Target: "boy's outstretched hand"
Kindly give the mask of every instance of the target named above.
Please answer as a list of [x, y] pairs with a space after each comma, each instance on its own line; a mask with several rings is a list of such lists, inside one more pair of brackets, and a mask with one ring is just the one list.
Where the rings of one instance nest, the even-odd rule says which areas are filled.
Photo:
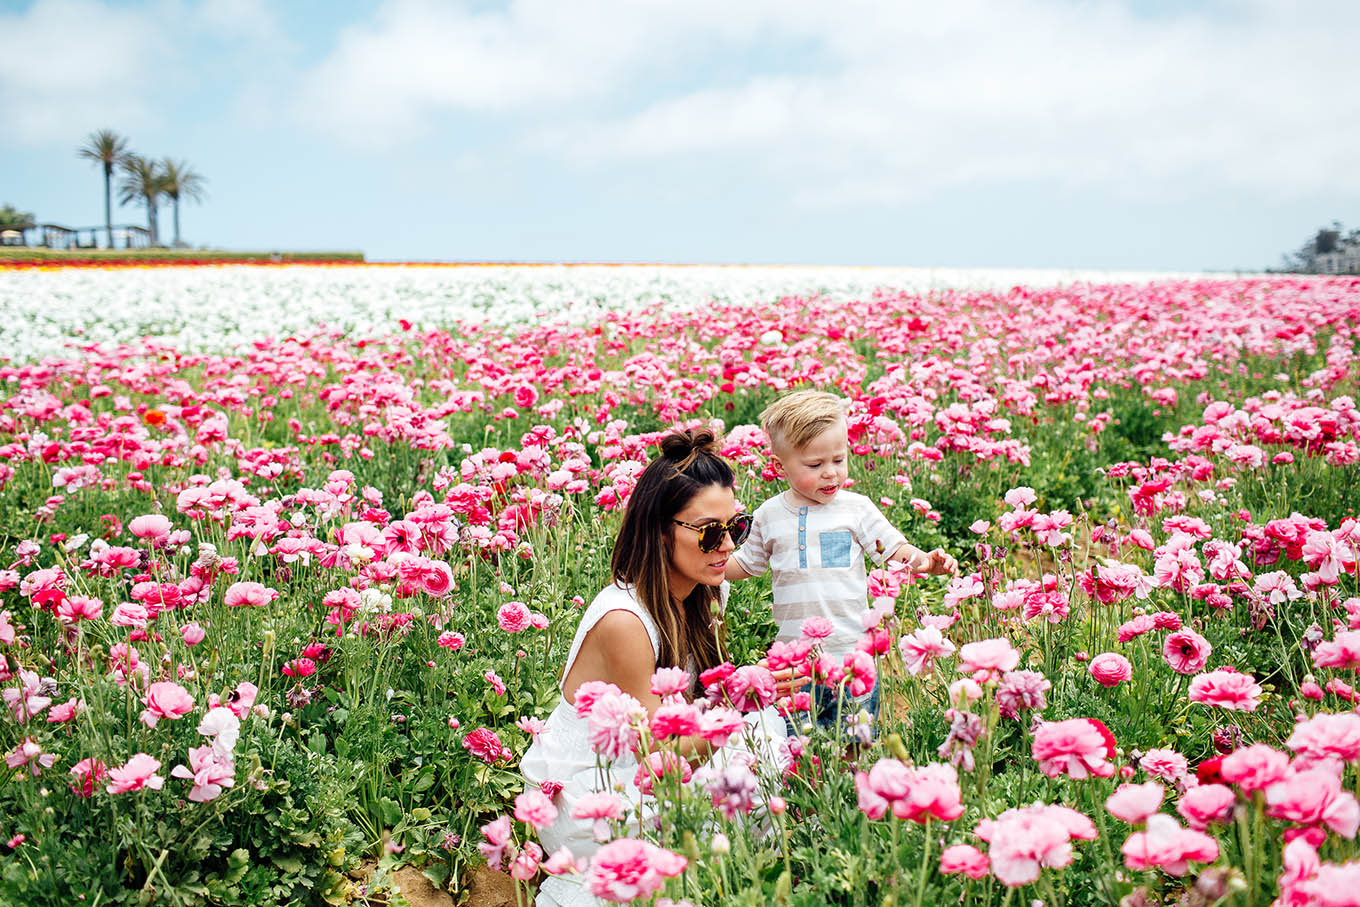
[[927, 561], [925, 569], [919, 572], [935, 575], [952, 575], [958, 572], [957, 560], [943, 549], [937, 548], [924, 554]]

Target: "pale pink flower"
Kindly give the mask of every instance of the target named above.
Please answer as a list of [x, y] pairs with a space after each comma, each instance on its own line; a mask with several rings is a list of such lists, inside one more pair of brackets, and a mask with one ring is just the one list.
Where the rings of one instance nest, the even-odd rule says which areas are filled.
[[140, 715], [140, 721], [153, 729], [161, 718], [177, 719], [188, 713], [193, 708], [194, 702], [193, 697], [179, 684], [172, 682], [157, 682], [151, 684], [141, 701], [146, 707]]
[[589, 742], [593, 750], [607, 759], [618, 759], [635, 749], [640, 738], [639, 726], [647, 720], [646, 710], [636, 698], [621, 692], [607, 693], [595, 700], [587, 718]]
[[517, 796], [515, 800], [514, 818], [541, 830], [552, 824], [557, 819], [558, 811], [549, 797], [536, 787], [532, 787]]
[[43, 769], [49, 768], [55, 763], [57, 756], [53, 753], [45, 753], [37, 742], [32, 737], [26, 737], [16, 745], [15, 749], [6, 756], [6, 764], [9, 769], [13, 770], [27, 765], [33, 777], [37, 777]]
[[595, 840], [599, 842], [607, 841], [610, 836], [609, 820], [622, 821], [625, 815], [622, 802], [615, 794], [606, 791], [586, 794], [578, 799], [572, 809], [571, 816], [576, 819], [592, 821]]
[[241, 607], [245, 606], [264, 607], [279, 597], [279, 592], [260, 583], [244, 581], [234, 583], [225, 591], [225, 604], [229, 607]]
[[258, 695], [258, 689], [255, 684], [249, 681], [241, 681], [227, 696], [226, 706], [238, 719], [245, 720], [252, 708]]
[[1163, 786], [1154, 781], [1143, 784], [1126, 783], [1119, 786], [1105, 801], [1106, 810], [1115, 817], [1131, 825], [1137, 825], [1147, 820], [1149, 816], [1158, 811], [1165, 794]]
[[801, 632], [803, 637], [812, 641], [816, 642], [831, 636], [833, 628], [829, 620], [824, 617], [811, 617], [804, 620], [801, 626]]
[[164, 778], [155, 773], [161, 766], [161, 762], [144, 753], [138, 753], [132, 757], [122, 766], [108, 770], [108, 776], [110, 781], [106, 788], [109, 794], [117, 794], [136, 791], [146, 788], [158, 790], [163, 786]]
[[1045, 693], [1053, 686], [1040, 672], [1024, 670], [1006, 672], [1002, 676], [995, 695], [997, 704], [1001, 715], [1008, 718], [1018, 718], [1021, 710], [1041, 710], [1047, 706]]
[[81, 621], [99, 619], [102, 614], [103, 602], [97, 598], [85, 596], [73, 596], [60, 601], [56, 607], [56, 617], [62, 622], [68, 624], [75, 624]]
[[690, 673], [680, 668], [669, 667], [657, 669], [653, 674], [651, 680], [651, 692], [658, 696], [664, 697], [683, 694], [691, 688], [693, 678]]
[[1231, 788], [1218, 784], [1201, 784], [1186, 791], [1181, 797], [1176, 807], [1177, 811], [1191, 827], [1202, 830], [1214, 823], [1227, 823], [1232, 820], [1234, 807], [1237, 799]]
[[1277, 606], [1301, 598], [1303, 593], [1298, 589], [1290, 575], [1283, 571], [1275, 571], [1270, 573], [1260, 574], [1255, 578], [1253, 590], [1257, 595]]
[[683, 872], [688, 863], [687, 858], [644, 841], [624, 837], [604, 845], [595, 853], [585, 877], [585, 887], [590, 894], [608, 901], [624, 903], [652, 895], [661, 888], [666, 878], [673, 878]]
[[181, 629], [181, 634], [183, 642], [187, 645], [192, 647], [202, 642], [206, 635], [205, 629], [195, 622], [184, 625]]
[[655, 710], [650, 721], [653, 736], [660, 740], [664, 740], [674, 737], [692, 736], [700, 734], [701, 722], [701, 711], [696, 705], [682, 701], [664, 703]]
[[1360, 716], [1351, 711], [1337, 714], [1319, 713], [1312, 718], [1297, 724], [1285, 744], [1299, 756], [1298, 762], [1304, 767], [1333, 759], [1349, 762], [1360, 759]]
[[539, 864], [539, 868], [549, 875], [566, 875], [579, 874], [581, 870], [569, 848], [564, 845], [555, 851]]
[[1219, 857], [1219, 846], [1213, 838], [1199, 831], [1183, 828], [1172, 816], [1158, 813], [1148, 817], [1146, 831], [1132, 833], [1122, 847], [1125, 866], [1134, 871], [1161, 870], [1175, 876], [1182, 876], [1188, 871], [1190, 862], [1211, 863]]
[[976, 881], [986, 877], [990, 870], [990, 862], [988, 856], [971, 845], [957, 844], [944, 849], [940, 857], [939, 870], [943, 875], [963, 874]]
[[106, 765], [98, 759], [87, 757], [74, 764], [68, 772], [72, 780], [71, 789], [76, 796], [82, 798], [89, 798], [93, 796], [95, 787], [101, 783], [108, 773]]
[[195, 802], [208, 802], [217, 798], [225, 788], [234, 786], [234, 764], [230, 758], [224, 759], [213, 745], [189, 748], [190, 768], [180, 764], [171, 769], [171, 776], [192, 781], [193, 786], [187, 798]]
[[535, 740], [549, 729], [546, 722], [536, 717], [530, 716], [521, 716], [515, 723], [519, 729], [530, 735], [531, 739]]
[[736, 735], [744, 730], [745, 724], [740, 713], [732, 709], [724, 708], [710, 708], [702, 713], [700, 720], [700, 736], [717, 748], [725, 746], [731, 737]]
[[668, 750], [659, 750], [647, 754], [646, 758], [641, 760], [634, 776], [633, 783], [643, 795], [649, 796], [653, 795], [656, 782], [668, 776], [677, 776], [680, 784], [689, 783], [693, 773], [690, 763]]
[[1320, 768], [1294, 772], [1265, 788], [1266, 812], [1273, 817], [1309, 826], [1323, 825], [1345, 838], [1353, 839], [1360, 825], [1360, 804], [1350, 792], [1341, 789], [1341, 781], [1336, 772], [1326, 768]]
[[523, 849], [512, 859], [509, 870], [511, 877], [522, 882], [529, 882], [537, 874], [542, 856], [542, 849], [537, 843], [530, 841], [525, 844]]
[[959, 651], [959, 670], [966, 673], [975, 674], [980, 671], [993, 672], [1001, 672], [1013, 670], [1018, 664], [1020, 655], [1005, 638], [994, 638], [963, 645]]
[[1151, 777], [1158, 778], [1175, 784], [1185, 778], [1188, 770], [1188, 762], [1185, 756], [1173, 750], [1158, 748], [1154, 748], [1147, 751], [1139, 762], [1139, 766]]
[[1163, 648], [1163, 656], [1173, 670], [1182, 674], [1195, 674], [1203, 669], [1212, 653], [1212, 647], [1207, 639], [1191, 630], [1184, 629], [1167, 636]]
[[163, 542], [171, 532], [173, 525], [167, 517], [161, 514], [149, 514], [136, 517], [129, 521], [126, 528], [133, 536], [156, 543]]
[[53, 706], [48, 710], [47, 723], [64, 723], [70, 721], [85, 710], [85, 703], [72, 697], [67, 702]]
[[1107, 652], [1095, 656], [1090, 663], [1089, 670], [1091, 677], [1104, 687], [1113, 687], [1132, 678], [1132, 666], [1127, 658], [1117, 653]]
[[962, 813], [956, 769], [951, 765], [938, 763], [920, 768], [910, 767], [895, 759], [885, 758], [880, 760], [867, 772], [856, 772], [855, 779], [859, 807], [870, 819], [882, 819], [890, 810], [897, 819], [923, 822], [933, 818], [948, 822]]
[[[1035, 883], [1042, 868], [1062, 869], [1074, 860], [1071, 842], [1076, 823], [1069, 816], [1053, 807], [1038, 805], [1030, 807], [1009, 809], [993, 820], [985, 819], [979, 822], [975, 834], [989, 844], [989, 857], [992, 872], [1005, 886], [1014, 887]], [[1080, 836], [1086, 838], [1084, 827]], [[1093, 825], [1089, 830], [1094, 835]]]
[[1254, 712], [1259, 704], [1259, 697], [1263, 691], [1251, 675], [1229, 670], [1220, 669], [1209, 673], [1196, 675], [1190, 682], [1188, 696], [1191, 701], [1235, 711]]
[[1015, 509], [1027, 507], [1037, 501], [1037, 494], [1033, 488], [1026, 486], [1019, 486], [1011, 489], [1006, 492], [1003, 499], [1007, 505]]
[[507, 850], [513, 847], [511, 836], [512, 829], [510, 816], [503, 815], [479, 828], [485, 839], [477, 844], [479, 851], [492, 871], [500, 871], [502, 862]]
[[1220, 765], [1220, 773], [1225, 781], [1236, 785], [1248, 793], [1263, 789], [1284, 778], [1289, 770], [1289, 756], [1261, 742], [1237, 750], [1224, 757]]
[[578, 686], [574, 699], [574, 704], [578, 717], [587, 718], [596, 701], [603, 696], [621, 694], [621, 690], [613, 684], [605, 681], [593, 680], [583, 682]]
[[1033, 757], [1039, 762], [1040, 769], [1050, 778], [1064, 773], [1078, 780], [1091, 776], [1111, 777], [1116, 769], [1108, 760], [1107, 742], [1103, 734], [1090, 720], [1078, 718], [1043, 724], [1035, 734], [1032, 746]]
[[901, 636], [898, 645], [908, 673], [914, 676], [933, 670], [934, 659], [948, 657], [956, 651], [955, 645], [943, 635], [937, 627], [923, 626], [911, 634]]

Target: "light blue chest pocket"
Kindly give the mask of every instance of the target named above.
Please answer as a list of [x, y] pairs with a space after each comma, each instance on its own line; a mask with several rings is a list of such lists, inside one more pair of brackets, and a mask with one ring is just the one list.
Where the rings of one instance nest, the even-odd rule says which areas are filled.
[[821, 563], [822, 568], [844, 568], [851, 566], [852, 533], [848, 530], [819, 532]]

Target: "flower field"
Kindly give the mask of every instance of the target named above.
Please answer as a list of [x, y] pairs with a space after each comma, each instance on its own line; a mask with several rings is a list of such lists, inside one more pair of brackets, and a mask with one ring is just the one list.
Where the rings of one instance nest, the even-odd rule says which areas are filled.
[[[0, 349], [0, 553], [0, 904], [395, 903], [387, 872], [409, 862], [457, 894], [472, 868], [490, 862], [529, 892], [547, 874], [577, 874], [604, 900], [667, 904], [1360, 904], [1360, 680], [1360, 410], [1360, 280], [1312, 278], [1197, 279], [980, 289], [840, 273], [663, 269], [621, 277], [606, 270], [316, 268], [0, 273]], [[558, 698], [556, 683], [583, 604], [604, 585], [620, 508], [667, 427], [719, 427], [747, 510], [779, 490], [756, 415], [782, 391], [809, 385], [850, 398], [851, 480], [920, 548], [946, 547], [961, 563], [954, 579], [874, 571], [859, 650], [840, 661], [820, 657], [815, 621], [799, 643], [775, 645], [768, 578], [735, 583], [723, 618], [730, 664], [697, 680], [658, 673], [657, 694], [672, 697], [650, 722], [616, 692], [577, 703], [604, 751], [646, 753], [637, 781], [655, 797], [642, 822], [604, 791], [590, 814], [605, 845], [588, 865], [540, 850], [533, 833], [555, 817], [552, 785], [526, 789], [517, 763]], [[884, 709], [874, 730], [861, 717], [758, 758], [693, 767], [673, 755], [673, 736], [698, 731], [720, 747], [741, 712], [772, 704], [772, 669], [786, 666], [856, 693], [880, 683]]]

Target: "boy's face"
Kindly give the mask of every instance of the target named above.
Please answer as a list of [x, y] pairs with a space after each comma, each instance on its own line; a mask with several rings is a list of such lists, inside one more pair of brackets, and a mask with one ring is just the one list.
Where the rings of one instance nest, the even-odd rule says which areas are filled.
[[823, 504], [831, 502], [844, 485], [848, 477], [848, 452], [847, 429], [845, 421], [842, 417], [799, 450], [777, 450], [774, 459], [778, 461], [795, 496], [805, 503]]

